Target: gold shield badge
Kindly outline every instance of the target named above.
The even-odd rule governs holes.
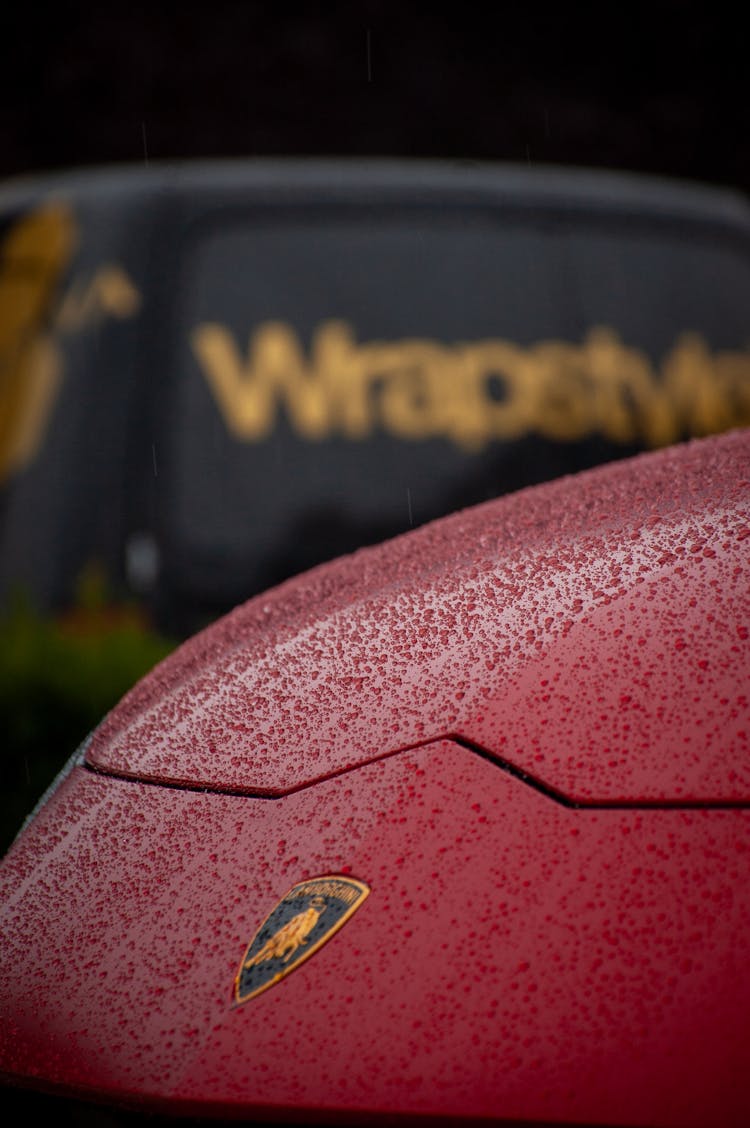
[[[370,891],[366,884],[348,877],[335,875],[312,879],[295,885],[282,899],[265,920],[248,947],[235,977],[234,996],[236,1004],[244,1003],[280,981],[314,953],[340,929],[365,900]]]

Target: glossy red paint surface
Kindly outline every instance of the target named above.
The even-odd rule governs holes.
[[[750,591],[746,580],[750,529],[750,432],[737,432],[609,466],[490,502],[307,574],[245,605],[180,649],[106,720],[87,752],[91,765],[130,777],[277,796],[402,748],[452,734],[464,737],[570,798],[582,801],[750,801],[750,697],[735,675],[739,666],[750,667]]]
[[[222,1112],[232,1105],[479,1115],[649,1125],[745,1124],[750,1114],[748,1018],[750,1011],[750,811],[568,810],[467,749],[443,741],[363,767],[347,776],[275,801],[191,793],[104,779],[79,768],[40,818],[33,840],[19,846],[3,868],[2,1068],[117,1095],[133,1092]],[[239,1008],[232,1006],[232,981],[247,942],[270,908],[300,879],[344,870],[370,884],[370,897],[339,934],[281,983]]]
[[[110,715],[87,753],[91,765],[75,767],[0,864],[0,1075],[13,1081],[184,1112],[323,1116],[397,1113],[616,1125],[697,1126],[750,1124],[750,766],[747,759],[750,526],[750,432],[696,443],[489,504],[313,573],[246,605],[178,651]],[[233,1003],[234,975],[257,928],[294,884],[324,874],[348,874],[371,887],[367,900],[330,941],[279,983],[237,1008]],[[556,792],[586,801],[576,808]]]

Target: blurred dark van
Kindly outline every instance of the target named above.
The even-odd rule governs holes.
[[[137,600],[158,628],[183,638],[248,597],[308,567],[502,493],[631,454],[750,423],[750,210],[746,201],[728,190],[612,172],[394,161],[245,160],[85,170],[9,183],[0,191],[0,604],[21,588],[44,614],[69,607],[82,572],[94,562],[118,597]]]

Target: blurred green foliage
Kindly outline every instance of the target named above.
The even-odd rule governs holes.
[[[101,576],[92,568],[81,580],[76,606],[54,619],[40,615],[20,593],[0,613],[0,728],[2,732],[2,753],[0,757],[0,854],[5,853],[30,810],[78,746],[129,688],[177,645],[151,628],[138,606],[112,603]]]

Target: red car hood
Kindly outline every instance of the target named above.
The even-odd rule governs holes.
[[[750,668],[750,597],[745,540],[750,534],[750,433],[737,432],[615,464],[489,502],[303,575],[248,603],[183,646],[128,695],[100,726],[86,753],[91,767],[123,777],[245,794],[280,796],[417,744],[451,735],[573,803],[750,802],[750,707],[745,687],[737,693],[736,667]]]
[[[750,432],[680,447],[495,502],[307,575],[241,608],[174,654],[115,709],[0,864],[0,1081],[159,1112],[338,1123],[389,1117],[683,1128],[750,1124],[750,977],[750,830],[747,675]],[[349,882],[368,893],[340,928],[305,948],[324,898]]]

